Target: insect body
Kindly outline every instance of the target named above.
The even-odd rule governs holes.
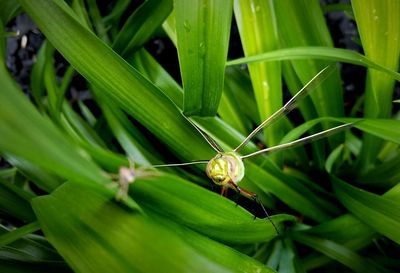
[[[135,168],[133,161],[129,160],[129,167],[121,166],[119,170],[118,174],[111,174],[110,176],[114,183],[109,185],[113,188],[116,187],[118,188],[115,198],[118,202],[119,201],[127,200],[128,197],[129,185],[135,182],[136,178],[140,178],[158,175],[154,172],[147,171],[140,168]]]

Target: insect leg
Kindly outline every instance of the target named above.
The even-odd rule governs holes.
[[[229,182],[229,186],[231,186],[232,187],[242,195],[248,198],[253,200],[260,205],[263,211],[267,217],[269,221],[272,225],[276,231],[276,232],[279,236],[279,231],[278,229],[272,220],[270,216],[262,203],[258,197],[256,193],[251,192],[244,189],[243,189],[234,183],[233,182]]]
[[[222,186],[221,191],[221,196],[226,196],[227,195],[228,187],[224,186]]]

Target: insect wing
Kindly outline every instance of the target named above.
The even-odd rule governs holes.
[[[246,137],[239,146],[238,146],[233,150],[236,152],[238,151],[249,142],[251,138],[255,136],[260,130],[272,124],[297,107],[300,101],[304,98],[309,95],[311,91],[315,90],[321,83],[331,75],[336,68],[336,64],[333,64],[326,67],[322,70],[316,75],[299,91],[282,107],[269,117],[265,120]]]

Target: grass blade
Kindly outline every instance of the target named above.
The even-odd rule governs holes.
[[[0,68],[0,81],[1,85],[0,98],[0,118],[2,121],[0,128],[0,151],[11,154],[29,161],[51,172],[70,179],[83,183],[93,182],[106,184],[108,180],[100,171],[97,166],[82,156],[83,151],[68,140],[62,134],[48,119],[40,115],[15,84],[6,71],[3,64]]]
[[[282,47],[288,48],[306,46],[320,46],[333,47],[333,43],[322,12],[319,1],[311,1],[305,0],[293,1],[283,0],[274,2],[274,7],[278,25],[278,29],[281,36]],[[344,115],[343,107],[342,90],[339,73],[337,72],[323,84],[311,96],[314,105],[319,116],[331,116],[340,117]],[[291,63],[303,85],[324,67],[330,64],[324,61],[308,60],[304,61],[300,60],[292,60]],[[297,90],[291,90],[291,92],[297,92]],[[338,141],[337,136],[334,140]]]
[[[381,1],[363,1],[353,0],[352,5],[365,55],[375,62],[392,70],[397,71],[399,65],[400,47],[400,19],[398,15],[400,8],[400,2],[387,0]],[[392,102],[392,97],[394,90],[394,80],[389,76],[374,70],[369,70],[367,77],[365,98],[364,113],[365,117],[370,118],[387,118],[391,116]],[[366,171],[370,164],[373,164],[380,149],[383,143],[382,141],[372,136],[366,135],[364,139],[363,144],[359,158],[358,166],[362,173]]]
[[[397,201],[365,191],[350,185],[337,178],[332,176],[333,185],[337,196],[342,203],[356,216],[362,221],[378,232],[398,243],[400,242],[400,235],[398,231],[400,228],[400,205]]]
[[[212,116],[216,114],[223,88],[225,65],[227,54],[233,3],[233,0],[224,1],[200,0],[187,1],[185,0],[175,0],[175,15],[177,39],[177,45],[184,90],[184,105],[183,110],[185,115]]]
[[[272,2],[260,0],[254,1],[244,0],[236,1],[234,6],[235,14],[245,56],[250,56],[278,49],[279,45],[279,40]],[[270,116],[282,106],[283,99],[281,77],[281,67],[280,62],[260,62],[248,66],[259,113],[260,120],[264,120]],[[282,124],[278,123],[268,128],[264,128],[265,136],[265,143],[269,146],[277,144],[283,135]]]
[[[345,265],[350,268],[356,272],[388,272],[382,268],[370,261],[362,257],[356,253],[341,245],[329,240],[313,236],[307,235],[303,233],[295,233],[291,235],[293,239],[311,247],[319,251]]]
[[[285,60],[307,59],[311,58],[328,60],[338,62],[343,62],[368,67],[385,73],[399,81],[400,79],[400,74],[393,69],[384,66],[357,52],[345,49],[313,46],[308,47],[296,47],[277,50],[265,53],[233,60],[227,62],[227,66],[237,65],[255,62]]]
[[[115,39],[112,48],[122,56],[128,56],[145,44],[148,40],[167,17],[172,10],[173,2],[172,0],[150,0],[144,2],[127,20]]]
[[[33,207],[45,234],[50,241],[76,272],[189,272],[232,272],[236,270],[225,261],[221,264],[215,256],[211,255],[211,249],[203,250],[209,254],[201,253],[187,244],[175,234],[140,214],[126,210],[111,202],[109,198],[84,187],[76,186],[70,183],[66,183],[50,196],[36,198],[33,202]],[[271,272],[256,261],[244,256],[237,255],[236,252],[218,244],[210,243],[209,239],[198,235],[191,243],[201,245],[212,245],[213,250],[223,248],[229,255],[224,256],[232,260],[231,264],[236,264],[235,259],[241,259],[245,271],[254,272],[258,270],[265,272]],[[152,254],[144,256],[143,252]],[[185,232],[181,229],[178,233]]]

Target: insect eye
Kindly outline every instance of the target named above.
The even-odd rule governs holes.
[[[216,156],[208,162],[207,168],[206,171],[208,176],[215,184],[220,185],[225,185],[229,180],[229,167],[228,163],[224,158],[220,156]]]

